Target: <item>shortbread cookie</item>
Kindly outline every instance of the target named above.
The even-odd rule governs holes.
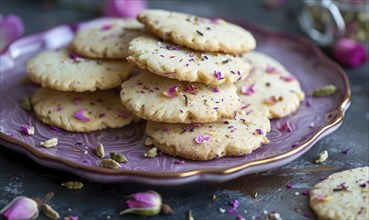
[[[300,105],[300,101],[304,99],[304,93],[301,89],[297,78],[288,72],[279,62],[268,56],[262,53],[256,52],[250,52],[243,57],[251,62],[252,67],[248,76],[235,84],[240,98],[241,104],[243,106],[251,105],[257,109],[269,118],[271,119],[276,118],[281,118],[295,111]]]
[[[225,82],[228,83],[233,83],[250,71],[250,64],[240,57],[235,55],[231,55],[203,52],[205,53],[198,52],[168,43],[162,42],[152,36],[141,36],[131,41],[129,48],[129,56],[127,60],[132,63],[143,69],[148,69],[149,71],[165,77],[172,78],[182,81],[199,82],[207,84],[219,85]]]
[[[178,123],[184,123],[188,124],[194,122],[201,122],[203,123],[217,121],[226,118],[233,118],[235,111],[240,107],[234,84],[223,84],[217,87],[199,83],[190,83],[167,78],[145,71],[144,71],[132,77],[122,84],[121,97],[122,102],[127,108],[138,116],[145,119],[159,122]]]
[[[82,29],[77,32],[76,35],[71,44],[71,49],[77,53],[86,57],[95,58],[100,58],[119,59],[126,58],[128,54],[128,46],[130,41],[134,38],[143,34],[143,25],[135,20],[131,19],[110,19]]]
[[[310,192],[310,206],[320,219],[333,220],[339,219],[344,220],[358,219],[367,220],[369,219],[369,167],[361,167],[333,174],[320,183],[314,186]]]
[[[226,156],[239,156],[252,153],[252,151],[269,142],[265,134],[270,131],[270,121],[264,116],[249,107],[238,112],[234,119],[226,120],[205,124],[195,124],[191,125],[181,124],[173,124],[148,121],[146,130],[148,138],[147,143],[151,143],[164,153],[171,155],[193,160],[209,160]]]
[[[138,119],[123,106],[120,101],[119,94],[115,91],[110,90],[80,93],[74,92],[64,92],[45,88],[41,88],[36,92],[31,100],[36,117],[44,123],[70,131],[81,132],[85,132],[94,131],[106,128],[111,128],[122,127],[128,124],[133,120],[137,120]]]
[[[147,29],[152,33],[166,40],[169,40],[177,44],[197,50],[213,52],[221,52],[234,54],[238,54],[246,52],[255,48],[256,42],[251,33],[244,29],[236,25],[227,22],[221,19],[209,19],[187,14],[162,10],[144,10],[138,15],[137,19],[144,24]]]
[[[78,92],[89,91],[94,91],[98,89],[102,90],[114,88],[120,86],[122,82],[128,78],[134,68],[134,66],[122,60],[94,60],[80,57],[76,54],[63,49],[59,51],[46,51],[42,52],[28,62],[26,69],[29,78],[45,87],[63,91],[74,91]]]

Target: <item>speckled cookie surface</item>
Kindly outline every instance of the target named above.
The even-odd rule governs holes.
[[[236,25],[227,22],[221,19],[208,19],[183,13],[152,9],[143,11],[138,15],[137,19],[144,24],[147,29],[152,33],[166,40],[169,40],[179,45],[202,51],[217,52],[236,54],[244,53],[255,48],[256,42],[251,33],[244,29]]]
[[[75,53],[65,50],[58,51],[46,51],[42,52],[28,62],[26,68],[27,73],[30,79],[40,84],[45,87],[63,91],[74,91],[78,92],[89,91],[94,91],[97,89],[104,90],[119,87],[123,81],[129,77],[134,67],[125,61],[119,60],[96,60],[78,57]]]
[[[152,36],[141,36],[131,41],[129,48],[129,56],[127,60],[143,69],[148,69],[149,71],[165,77],[172,78],[182,81],[199,82],[207,84],[219,85],[225,82],[229,83],[233,83],[249,72],[251,65],[239,56],[205,52],[203,53],[188,49],[168,43],[162,42]]]
[[[98,58],[121,59],[126,58],[128,54],[128,46],[130,41],[134,38],[142,34],[143,34],[143,25],[135,20],[129,19],[112,19],[100,22],[94,25],[83,28],[77,32],[71,44],[71,49],[77,53],[86,57],[94,58]]]
[[[234,118],[234,112],[240,107],[234,84],[223,84],[219,86],[214,86],[198,83],[190,83],[162,77],[146,71],[142,72],[126,81],[122,84],[121,97],[122,102],[127,108],[138,116],[145,119],[159,122],[178,123],[184,123],[188,124],[194,122],[211,122],[220,120],[224,118]]]
[[[85,132],[94,131],[106,128],[111,128],[122,127],[128,124],[133,120],[137,120],[137,118],[122,105],[120,101],[119,93],[111,90],[100,91],[79,93],[75,92],[65,92],[44,88],[40,88],[34,95],[31,100],[36,117],[44,123],[70,131],[81,132]]]
[[[320,219],[331,220],[337,220],[335,219],[346,220],[356,219],[369,220],[369,167],[361,167],[333,174],[326,179],[314,186],[310,192],[310,206]]]
[[[300,85],[296,77],[291,74],[276,60],[260,52],[251,52],[244,55],[245,59],[250,60],[252,68],[248,76],[235,83],[240,99],[242,106],[251,105],[257,109],[269,118],[271,119],[276,118],[281,118],[295,111],[300,105],[300,101],[304,99],[304,92],[301,90]]]
[[[239,112],[234,119],[224,120],[220,122],[216,122],[204,124],[198,124],[192,125],[163,123],[148,121],[146,130],[149,140],[162,152],[170,155],[193,160],[209,160],[226,156],[239,156],[249,154],[254,150],[258,148],[264,143],[269,142],[265,135],[270,129],[270,122],[266,117],[248,107]]]

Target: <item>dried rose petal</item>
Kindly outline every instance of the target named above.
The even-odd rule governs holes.
[[[287,122],[281,125],[280,128],[281,131],[285,131],[292,132],[293,130],[288,121]]]
[[[296,80],[296,77],[294,76],[291,75],[287,76],[281,76],[280,78],[285,81],[288,82]]]
[[[197,94],[196,87],[193,85],[186,85],[185,90],[187,92],[191,94]]]
[[[194,140],[195,142],[199,144],[208,142],[210,139],[210,138],[211,137],[207,136],[198,135]]]
[[[163,95],[167,97],[174,98],[178,97],[179,93],[178,90],[178,86],[174,86],[172,87],[171,87],[166,91],[163,92]]]
[[[241,203],[237,200],[232,200],[228,203],[231,203],[229,204],[233,206],[233,208],[238,208],[240,204]]]
[[[20,126],[21,129],[24,134],[29,135],[33,135],[35,132],[35,128],[33,126],[25,125],[24,124]]]
[[[113,26],[114,25],[108,24],[104,24],[101,28],[100,30],[104,30],[103,31],[111,29]]]
[[[216,87],[212,90],[216,93],[220,92],[219,91],[218,87]]]
[[[351,67],[356,67],[366,62],[368,58],[368,55],[365,48],[360,42],[351,39],[345,38],[343,38],[339,40],[333,45],[332,52],[332,53],[335,59],[342,64]]]
[[[247,95],[253,95],[251,94],[255,93],[256,89],[255,85],[253,84],[250,85],[246,84],[242,86],[241,90],[242,94]]]
[[[268,65],[267,66],[265,70],[267,73],[281,73],[281,69],[280,71],[278,68]]]
[[[90,121],[90,118],[89,118],[86,110],[84,109],[80,109],[74,113],[74,117],[81,121],[86,122]]]
[[[70,59],[72,59],[76,61],[82,60],[83,58],[79,55],[76,53],[72,51],[69,51],[69,55],[68,53]]]
[[[210,23],[215,24],[220,24],[222,20],[223,19],[215,18],[211,18],[210,21]]]
[[[257,134],[261,135],[264,134],[263,130],[258,128],[258,129],[255,130],[259,133]]]
[[[131,115],[131,113],[129,112],[125,112],[121,110],[117,110],[116,112],[118,116],[123,118],[126,119],[130,117]]]
[[[330,197],[331,196],[318,194],[314,196],[314,199],[318,201],[328,201],[332,198]]]
[[[277,103],[278,101],[276,97],[275,96],[271,96],[267,98],[264,100],[267,104],[273,105]]]
[[[215,71],[214,72],[214,76],[219,80],[221,80],[225,78],[223,77],[222,76],[221,72],[217,71],[219,72]]]

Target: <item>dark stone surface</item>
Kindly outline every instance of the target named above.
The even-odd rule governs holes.
[[[361,166],[369,166],[369,130],[368,126],[369,118],[368,102],[369,98],[368,85],[369,75],[368,64],[359,68],[347,71],[352,89],[352,103],[345,117],[343,124],[337,131],[322,139],[308,152],[298,159],[283,167],[264,173],[245,176],[220,184],[194,184],[177,187],[156,187],[130,183],[114,184],[100,184],[84,181],[85,187],[81,190],[69,190],[61,187],[60,183],[70,180],[79,180],[79,178],[67,173],[57,171],[40,166],[26,157],[0,146],[0,207],[4,206],[15,197],[21,195],[32,197],[42,197],[49,192],[54,192],[55,196],[50,203],[62,216],[76,215],[83,219],[107,219],[107,215],[114,219],[122,219],[117,213],[125,207],[125,196],[140,191],[155,190],[163,196],[164,202],[171,205],[176,214],[169,216],[157,216],[149,219],[185,219],[187,212],[191,209],[195,219],[237,219],[237,214],[220,213],[219,208],[230,209],[229,201],[235,199],[239,200],[241,204],[237,211],[248,219],[254,216],[260,216],[265,219],[264,210],[269,212],[274,211],[280,213],[283,219],[308,219],[302,214],[306,211],[310,212],[308,205],[308,197],[301,195],[302,191],[310,188],[320,181],[320,177],[329,175],[334,172]],[[268,10],[263,7],[260,1],[253,0],[243,1],[150,1],[151,8],[161,8],[182,11],[205,16],[234,18],[260,24],[291,33],[301,34],[298,25],[296,17],[300,3],[299,1],[290,1],[281,8],[274,10]],[[1,14],[5,15],[13,13],[21,16],[26,26],[26,34],[42,31],[59,24],[77,22],[90,19],[99,16],[97,6],[103,1],[94,1],[87,7],[82,8],[68,1],[61,1],[66,3],[53,4],[53,1],[31,1],[1,0]],[[330,156],[327,161],[320,165],[313,164],[317,154],[324,150],[328,150]],[[351,151],[346,156],[340,152],[346,147],[350,147]],[[126,215],[124,219],[143,219],[132,215]],[[286,188],[287,183],[291,183],[296,187],[292,189]],[[212,201],[211,196],[216,194],[216,199]],[[44,215],[40,215],[39,219],[45,219]],[[296,197],[295,192],[301,194]]]

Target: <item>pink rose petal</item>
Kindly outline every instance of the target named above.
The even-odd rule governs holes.
[[[288,82],[296,80],[296,77],[292,75],[287,75],[289,76],[281,76],[280,78],[285,81]]]
[[[247,95],[251,95],[255,93],[256,91],[256,86],[253,84],[250,85],[246,84],[242,86],[241,90],[242,94]]]
[[[178,90],[178,86],[174,86],[172,87],[171,87],[166,91],[163,92],[163,95],[167,97],[174,98],[178,97],[179,93]]]
[[[79,120],[85,122],[91,121],[90,120],[90,118],[89,118],[86,110],[84,109],[80,109],[74,113],[74,117]]]
[[[197,91],[195,86],[193,85],[186,85],[185,90],[187,92],[191,94],[197,94]]]
[[[352,67],[356,67],[366,62],[368,58],[368,55],[364,46],[360,42],[350,39],[347,38],[343,38],[339,40],[333,45],[332,51],[333,57],[340,63],[346,66]]]
[[[210,138],[211,137],[207,136],[198,135],[194,140],[195,142],[199,144],[208,142],[210,139]]]

